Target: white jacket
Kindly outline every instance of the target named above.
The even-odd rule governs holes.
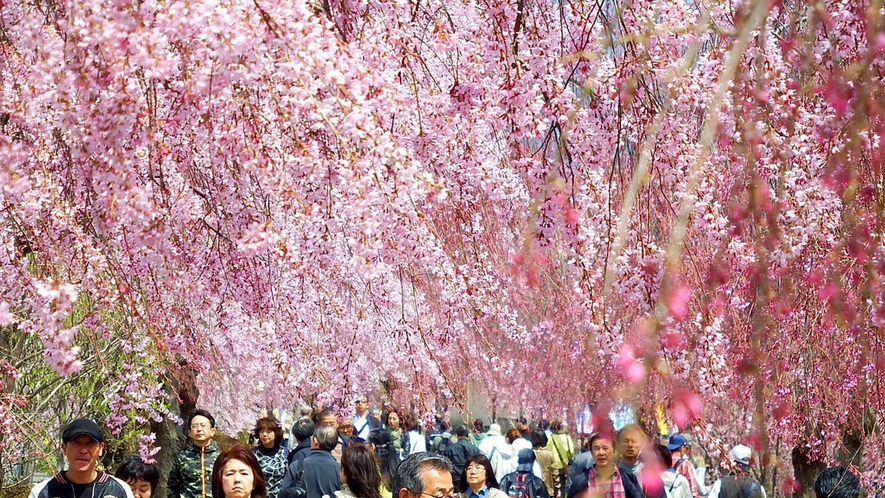
[[[663,472],[661,476],[664,486],[665,493],[667,498],[692,498],[692,495],[689,482],[686,478],[673,469],[668,469]]]
[[[503,436],[490,434],[480,442],[479,450],[489,458],[497,480],[499,483],[504,476],[516,470],[517,462],[517,451],[509,444]]]

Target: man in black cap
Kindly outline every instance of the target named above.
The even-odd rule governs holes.
[[[68,463],[68,469],[57,473],[52,477],[38,484],[31,489],[29,498],[133,498],[133,493],[127,484],[109,474],[96,470],[96,464],[104,449],[104,433],[94,421],[80,418],[70,422],[62,432],[62,449]]]
[[[681,434],[673,434],[669,439],[667,447],[671,452],[674,467],[678,473],[684,476],[688,480],[692,498],[701,498],[700,488],[697,479],[697,473],[690,457],[690,447],[685,437]]]

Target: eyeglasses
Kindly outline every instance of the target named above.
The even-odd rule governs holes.
[[[193,424],[189,427],[193,430],[200,429],[207,429],[211,427],[211,424],[199,423],[197,424]]]
[[[440,493],[436,494],[432,494],[424,492],[421,492],[420,495],[429,496],[427,497],[434,498],[457,498],[457,496],[454,491],[451,491],[445,494]]]
[[[469,466],[465,468],[465,472],[470,473],[478,473],[485,472],[485,467],[481,466]]]
[[[365,400],[357,400],[356,399],[355,404],[366,404],[369,403]]]

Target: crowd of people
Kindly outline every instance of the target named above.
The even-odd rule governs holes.
[[[722,476],[707,487],[704,469],[696,468],[690,456],[690,439],[679,433],[663,441],[649,438],[639,425],[628,425],[615,432],[613,427],[600,429],[583,443],[581,452],[560,420],[529,425],[524,418],[505,433],[497,422],[486,427],[482,420],[450,430],[440,421],[429,431],[421,432],[419,420],[390,407],[379,414],[370,413],[366,397],[357,397],[353,416],[341,417],[329,409],[313,414],[304,412],[287,433],[274,417],[259,417],[253,430],[254,448],[240,443],[222,451],[214,441],[216,421],[208,411],[196,410],[187,420],[188,445],[174,457],[166,484],[166,498],[414,498],[767,498],[765,488],[751,473],[752,449],[739,443],[732,448]],[[92,420],[78,419],[67,425],[62,432],[62,448],[69,467],[33,487],[29,498],[152,498],[161,482],[157,468],[131,456],[111,475],[96,469],[104,448],[104,432]],[[822,471],[815,482],[816,498],[864,498],[858,477],[839,466]]]

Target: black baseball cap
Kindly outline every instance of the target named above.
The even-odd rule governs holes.
[[[69,423],[62,432],[62,442],[67,443],[78,436],[82,435],[86,435],[98,442],[104,442],[104,434],[100,427],[94,422],[88,419],[80,418]]]

